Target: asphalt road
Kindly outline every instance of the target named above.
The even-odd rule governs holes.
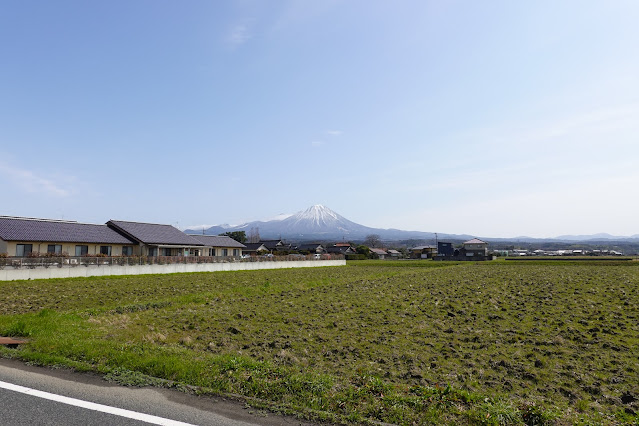
[[[29,366],[17,361],[0,358],[0,425],[12,426],[73,425],[137,425],[160,424],[171,426],[195,425],[226,426],[240,426],[257,425],[278,426],[311,425],[291,418],[244,408],[243,404],[218,398],[189,395],[175,390],[151,388],[131,388],[111,384],[96,375]],[[61,398],[64,402],[51,400]]]

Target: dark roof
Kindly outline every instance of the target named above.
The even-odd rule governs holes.
[[[111,220],[106,224],[127,236],[145,244],[166,245],[197,246],[202,246],[203,244],[197,240],[189,236],[178,229],[170,225],[156,224],[133,222]]]
[[[341,253],[343,254],[349,252],[354,252],[353,248],[349,246],[332,246],[327,248],[327,252],[332,253]]]
[[[298,250],[307,250],[312,249],[314,250],[318,248],[324,248],[321,244],[317,243],[310,243],[305,244],[302,244],[298,246],[297,247]]]
[[[290,244],[286,244],[281,240],[261,240],[260,243],[270,250],[286,249],[291,247],[291,245]]]
[[[134,242],[105,225],[80,223],[72,221],[26,218],[0,217],[0,239],[7,241],[71,242],[75,243],[134,244]]]
[[[248,251],[257,251],[261,247],[264,245],[261,243],[246,243],[245,246],[245,250]],[[265,245],[264,247],[266,247]]]
[[[245,245],[227,236],[218,236],[204,235],[188,234],[193,238],[199,241],[206,246],[215,247],[247,248]]]

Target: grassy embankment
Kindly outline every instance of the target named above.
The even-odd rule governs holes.
[[[0,283],[0,335],[27,336],[30,342],[18,350],[0,349],[0,354],[44,365],[58,365],[105,373],[109,379],[132,385],[176,386],[204,393],[242,395],[253,405],[297,413],[309,419],[349,422],[511,424],[592,424],[639,423],[639,355],[639,265],[635,262],[544,263],[498,262],[456,264],[426,261],[388,262],[351,262],[347,267],[168,275],[84,278]]]

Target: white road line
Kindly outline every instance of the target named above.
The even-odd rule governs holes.
[[[193,426],[191,424],[128,410],[109,406],[90,402],[33,389],[0,381],[0,387],[9,390],[70,405],[119,416],[141,421],[153,424],[165,426]]]

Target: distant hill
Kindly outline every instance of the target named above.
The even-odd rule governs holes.
[[[625,236],[615,236],[610,234],[604,233],[597,233],[599,234],[585,235],[564,235],[556,237],[557,240],[572,241],[587,241],[591,240],[602,241],[609,240],[616,241],[620,241],[634,239],[639,239],[639,234],[636,234],[629,237]]]

